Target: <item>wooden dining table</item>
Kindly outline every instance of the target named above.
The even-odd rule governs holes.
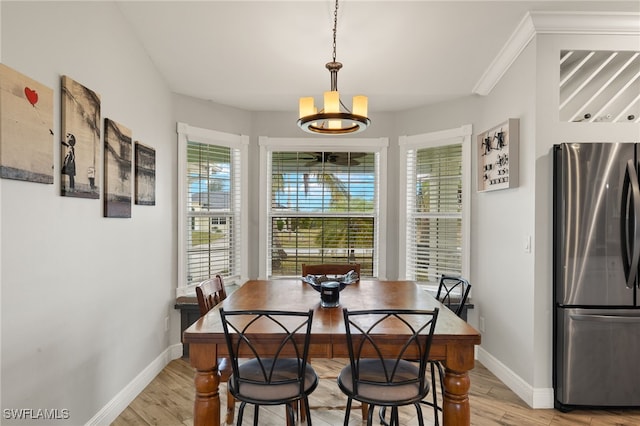
[[[348,358],[345,329],[342,308],[355,309],[427,309],[440,308],[429,359],[441,360],[445,368],[443,407],[443,424],[451,426],[470,425],[470,408],[468,394],[470,386],[469,372],[474,366],[474,346],[481,343],[480,333],[461,319],[412,281],[389,281],[364,279],[357,283],[347,285],[340,293],[340,307],[324,308],[320,306],[320,293],[300,279],[285,279],[280,280],[251,280],[245,283],[225,300],[185,330],[183,334],[183,342],[189,344],[190,362],[195,370],[194,426],[220,425],[219,377],[217,373],[217,359],[228,354],[219,312],[220,307],[229,310],[265,309],[303,311],[314,309],[309,356],[311,360],[315,358]],[[264,339],[269,340],[269,334],[265,333]]]

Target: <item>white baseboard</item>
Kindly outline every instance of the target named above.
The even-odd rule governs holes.
[[[164,368],[169,362],[182,356],[182,344],[180,343],[169,347],[164,351],[141,372],[97,413],[86,424],[86,426],[93,425],[97,426],[111,424],[145,388]]]
[[[477,359],[490,371],[527,404],[532,408],[537,409],[543,409],[554,408],[553,392],[553,388],[534,388],[525,381],[488,352],[481,347],[477,347]]]

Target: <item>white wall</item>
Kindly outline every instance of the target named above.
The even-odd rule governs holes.
[[[56,420],[55,424],[85,424],[155,360],[166,355],[169,345],[178,341],[178,331],[171,336],[165,330],[165,317],[175,317],[176,243],[176,133],[172,113],[170,92],[113,3],[93,2],[17,2],[3,1],[0,5],[2,12],[2,63],[52,88],[55,95],[54,137],[55,183],[50,185],[0,179],[1,273],[1,352],[2,408],[67,409],[71,417],[66,420]],[[102,95],[102,118],[108,117],[131,129],[134,139],[156,149],[156,206],[132,206],[132,219],[103,218],[102,201],[60,196],[60,77],[63,73]],[[3,418],[2,424],[15,423]]]
[[[505,365],[516,375],[527,383],[532,383],[533,371],[536,361],[533,349],[533,277],[534,254],[523,251],[524,240],[534,232],[534,206],[535,178],[532,160],[536,142],[535,129],[536,118],[535,113],[536,92],[535,79],[535,39],[525,49],[485,100],[478,122],[478,127],[473,130],[476,135],[497,125],[509,118],[519,118],[519,185],[514,188],[484,193],[475,192],[472,198],[472,271],[474,286],[473,291],[479,321],[484,320],[485,327],[482,338],[482,349]],[[474,157],[477,158],[477,147],[476,143]],[[515,171],[510,163],[510,174]]]

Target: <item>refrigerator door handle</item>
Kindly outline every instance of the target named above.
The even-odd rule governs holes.
[[[569,314],[570,318],[574,320],[581,321],[609,322],[620,323],[640,323],[640,316],[611,315],[602,314],[600,315],[578,314]]]
[[[640,212],[640,188],[634,162],[633,160],[629,160],[626,167],[622,190],[621,221],[620,219],[623,266],[625,275],[627,288],[633,288],[637,277],[640,254],[640,228],[637,223],[636,215]],[[632,228],[632,234],[629,232]]]

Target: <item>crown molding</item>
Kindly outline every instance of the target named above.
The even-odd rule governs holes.
[[[540,11],[528,13],[532,21],[537,33],[546,34],[590,34],[613,35],[636,35],[640,34],[640,13],[632,12],[551,12]]]
[[[488,95],[533,38],[538,34],[584,34],[607,35],[640,35],[640,14],[633,12],[559,12],[533,11],[526,14],[500,51],[483,74],[472,90],[473,93],[484,96]]]

